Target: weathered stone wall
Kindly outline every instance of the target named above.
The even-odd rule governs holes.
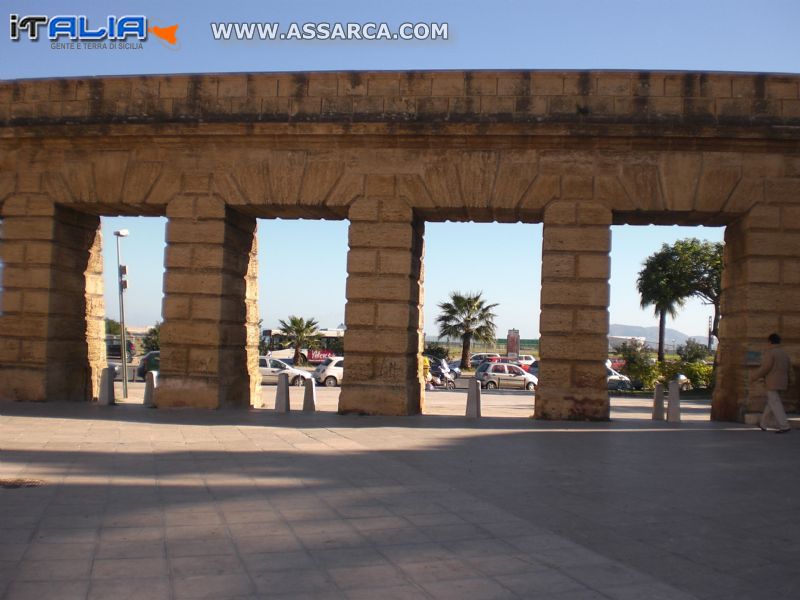
[[[105,365],[105,344],[101,246],[98,217],[84,214],[57,205],[45,195],[21,194],[7,199],[3,207],[3,312],[0,321],[0,398],[29,401],[60,400],[65,401],[86,400],[97,396],[100,371]]]
[[[547,207],[544,217],[540,331],[540,382],[535,405],[535,417],[547,419],[581,419],[604,420],[609,419],[609,409],[605,362],[608,356],[609,255],[611,242],[611,212],[606,206],[591,201],[592,191],[591,178],[582,181],[576,177],[566,194],[576,200],[554,202]]]
[[[416,219],[405,198],[398,196],[395,176],[372,176],[367,179],[366,195],[352,204],[349,211],[350,225],[345,319],[346,329],[344,338],[345,362],[344,384],[340,398],[339,411],[346,412],[398,415],[416,414],[422,411],[423,382],[418,358],[424,343],[422,324],[422,271],[424,223]]]
[[[543,418],[607,418],[608,402],[601,365],[607,321],[609,224],[700,224],[728,226],[720,366],[714,418],[739,419],[758,402],[758,389],[745,390],[743,357],[776,327],[797,360],[800,341],[797,225],[800,196],[800,76],[627,72],[406,72],[160,76],[0,83],[0,209],[7,219],[3,253],[10,306],[0,328],[0,398],[44,399],[47,390],[78,390],[78,381],[51,386],[41,361],[62,339],[45,327],[28,337],[33,308],[14,310],[22,295],[41,293],[30,283],[19,284],[19,269],[36,269],[38,258],[25,255],[29,221],[66,231],[67,214],[85,231],[95,230],[97,215],[167,215],[169,244],[166,260],[161,406],[245,406],[257,401],[253,230],[256,217],[351,219],[347,317],[347,373],[342,394],[341,410],[393,414],[418,413],[424,401],[420,376],[423,224],[427,220],[544,222],[542,293],[542,376],[535,414]],[[68,340],[96,338],[98,276],[88,237],[65,278],[84,293],[82,313],[66,319],[83,333]],[[91,350],[68,359],[53,351],[57,372],[96,372],[100,354]],[[40,303],[42,323],[61,323],[63,318]],[[42,198],[53,214],[39,215],[26,198]]]
[[[168,206],[167,242],[164,283],[163,322],[160,335],[161,351],[159,386],[155,395],[158,407],[250,407],[256,383],[252,381],[253,341],[251,332],[252,304],[248,311],[248,280],[255,276],[254,247],[255,219],[236,213],[219,198],[186,195],[175,198]]]

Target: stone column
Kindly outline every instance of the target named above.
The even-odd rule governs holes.
[[[243,215],[228,207],[217,197],[183,195],[172,200],[167,207],[167,245],[165,261],[163,316],[159,386],[155,392],[158,407],[245,408],[250,407],[255,386],[251,362],[257,354],[257,336],[252,335],[254,311],[249,305],[253,302],[252,281],[256,274],[254,235],[256,227],[255,218]]]
[[[419,356],[423,348],[422,315],[423,245],[424,223],[416,219],[405,199],[396,195],[395,177],[369,176],[366,185],[367,194],[350,206],[347,300],[345,315],[346,329],[344,338],[345,358],[344,378],[339,403],[339,412],[390,415],[409,415],[421,412],[423,400],[423,383]]]
[[[609,412],[605,362],[608,356],[608,321],[611,211],[607,207],[586,201],[557,201],[547,206],[544,215],[540,334],[540,355],[539,384],[535,402],[535,417],[541,419],[608,420]]]
[[[760,361],[760,354],[768,345],[766,338],[771,333],[779,333],[794,365],[800,365],[800,208],[776,197],[774,203],[756,205],[748,214],[726,228],[722,288],[719,354],[711,416],[713,420],[744,421],[746,413],[761,413],[766,399],[763,383],[749,384],[749,375]],[[794,409],[797,405],[797,387],[783,395],[787,408]]]
[[[0,317],[0,400],[35,401],[77,401],[90,400],[98,395],[100,373],[105,364],[104,317],[100,219],[56,204],[47,196],[39,194],[21,194],[6,200],[3,209],[3,236],[0,258],[4,262],[2,310]]]

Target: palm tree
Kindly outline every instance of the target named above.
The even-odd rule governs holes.
[[[440,330],[440,336],[450,338],[460,338],[462,342],[461,369],[467,368],[469,364],[470,347],[473,339],[477,341],[489,343],[494,342],[496,327],[494,321],[496,315],[491,311],[499,304],[487,304],[482,297],[482,292],[462,294],[458,292],[451,292],[449,302],[443,302],[438,305],[442,312],[436,320]]]
[[[300,364],[301,358],[301,348],[306,347],[313,347],[317,342],[319,337],[318,326],[318,322],[313,318],[306,320],[301,317],[290,315],[288,321],[278,320],[282,331],[291,341],[294,348],[293,362],[296,365]]]
[[[664,363],[664,343],[666,320],[667,315],[673,318],[677,316],[678,309],[684,305],[686,299],[691,295],[691,291],[687,288],[687,278],[680,268],[680,263],[674,249],[665,243],[660,250],[647,258],[637,280],[637,286],[641,299],[642,308],[652,305],[655,313],[659,318],[659,330],[658,359],[659,363]]]

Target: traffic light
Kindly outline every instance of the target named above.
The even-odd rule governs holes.
[[[123,290],[127,289],[128,285],[128,281],[126,279],[127,273],[127,269],[126,265],[119,265],[119,281],[120,289]]]

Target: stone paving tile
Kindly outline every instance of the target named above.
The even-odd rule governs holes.
[[[92,581],[88,595],[88,600],[171,600],[171,594],[170,581],[168,577],[137,577],[135,578],[101,579]]]
[[[93,563],[91,574],[92,579],[124,578],[139,573],[154,577],[164,576],[168,575],[168,568],[166,559],[162,558],[116,558],[114,559],[95,559]]]
[[[13,578],[18,581],[46,581],[79,580],[88,578],[92,568],[92,561],[88,559],[71,559],[66,555],[63,560],[26,560],[20,563]]]
[[[425,583],[421,584],[424,590],[434,598],[438,600],[462,600],[466,598],[473,600],[500,600],[518,598],[518,596],[492,579],[478,578],[471,578]]]
[[[19,581],[11,582],[7,588],[3,600],[41,600],[45,599],[72,600],[86,600],[89,584],[89,579],[82,581],[56,581],[40,582]]]
[[[290,571],[305,570],[314,568],[318,563],[307,551],[296,551],[292,552],[281,552],[254,554],[246,554],[242,555],[241,559],[247,571],[252,574],[273,571]],[[336,550],[337,554],[341,550]]]
[[[523,597],[530,597],[540,594],[548,594],[570,592],[591,589],[591,586],[587,586],[555,569],[544,570],[540,569],[532,572],[501,575],[496,576],[495,579],[506,588]]]
[[[174,577],[186,577],[196,575],[222,575],[232,573],[240,573],[245,571],[244,562],[234,555],[207,555],[209,556],[185,557],[174,557],[169,559],[169,569]]]
[[[165,556],[166,549],[164,543],[159,540],[146,540],[144,541],[102,541],[97,545],[94,556],[99,559],[132,558],[160,558]]]
[[[350,589],[365,588],[392,587],[407,584],[409,580],[401,570],[388,564],[379,564],[375,565],[327,568],[328,574],[339,588],[346,590]]]
[[[412,584],[389,587],[366,588],[360,589],[348,590],[345,592],[347,600],[373,600],[377,599],[384,600],[428,600],[432,597],[417,586]]]
[[[183,557],[213,555],[232,554],[236,554],[236,548],[232,540],[215,538],[208,540],[190,540],[166,541],[166,550],[169,557]]]
[[[204,599],[215,600],[225,598],[231,598],[251,595],[255,593],[254,583],[249,576],[243,573],[235,573],[220,575],[195,575],[183,577],[173,577],[172,582],[174,598],[179,599]]]
[[[316,569],[307,569],[303,570],[266,572],[259,573],[252,576],[259,594],[288,594],[311,593],[341,593],[341,591],[328,574],[322,570]]]

